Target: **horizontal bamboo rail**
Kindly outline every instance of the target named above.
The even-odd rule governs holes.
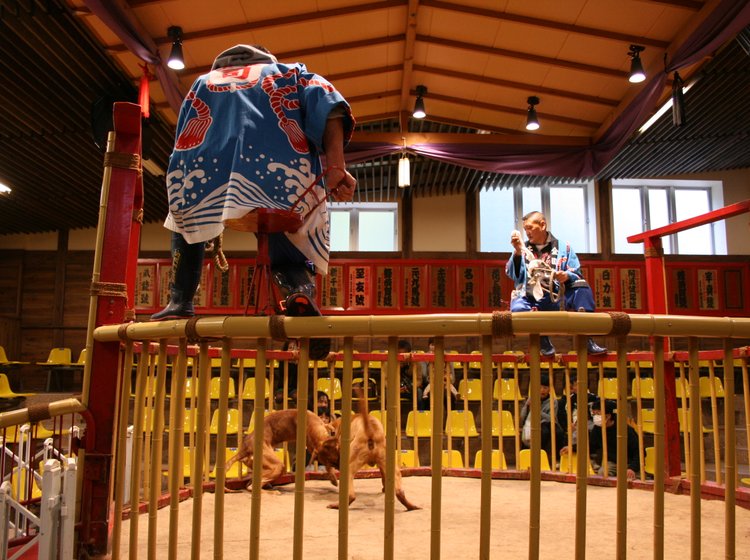
[[[318,337],[324,334],[331,337],[388,337],[396,333],[400,336],[454,336],[501,335],[496,326],[495,314],[479,313],[475,314],[451,314],[327,317],[255,317],[215,316],[189,320],[179,320],[148,323],[131,323],[122,330],[120,325],[99,326],[94,333],[94,339],[104,342],[112,342],[125,338],[131,340],[148,340],[185,337],[194,338],[251,337],[272,338],[271,322],[277,322],[276,332],[282,329],[288,338]],[[630,328],[625,334],[632,336],[646,336],[681,337],[692,336],[714,338],[750,338],[750,318],[700,317],[669,315],[629,314]],[[537,333],[577,335],[611,335],[615,330],[615,318],[607,313],[537,312],[509,314],[512,329],[501,334],[525,335]]]

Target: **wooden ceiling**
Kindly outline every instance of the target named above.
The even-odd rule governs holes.
[[[449,2],[440,0],[291,0],[271,3],[249,0],[120,0],[101,3],[120,6],[153,53],[166,60],[171,44],[167,28],[181,26],[186,69],[167,76],[183,95],[197,76],[207,71],[218,52],[238,43],[263,44],[283,61],[299,61],[331,80],[351,104],[359,126],[355,138],[386,137],[396,142],[407,135],[428,131],[434,138],[458,133],[485,134],[489,141],[587,145],[597,141],[643,86],[628,82],[630,44],[644,45],[642,59],[648,75],[663,71],[664,61],[709,14],[720,0],[474,0]],[[107,107],[112,99],[134,100],[144,64],[93,10],[94,0],[33,0],[26,2],[0,0],[0,93],[4,110],[0,116],[0,180],[13,188],[12,194],[0,197],[0,234],[71,229],[96,225],[102,156],[91,138],[92,107]],[[690,115],[708,115],[700,125],[672,128],[669,113],[647,132],[632,139],[606,170],[608,176],[639,176],[750,167],[750,148],[736,149],[728,160],[727,145],[745,140],[750,130],[750,116],[737,100],[749,98],[750,57],[734,38],[706,59],[680,71],[686,83],[697,82],[687,96]],[[412,186],[406,191],[395,189],[395,156],[355,165],[362,200],[465,191],[510,184],[533,184],[550,178],[498,175],[416,157],[413,161]],[[147,125],[150,140],[150,161],[166,169],[177,115],[158,79],[151,79],[152,116]],[[162,220],[167,210],[162,177],[148,172],[144,174],[147,222]],[[539,96],[538,114],[542,127],[532,134],[525,130],[527,97]],[[421,121],[410,117],[417,86],[426,86],[427,119]],[[655,143],[665,141],[658,161],[652,161]],[[699,92],[702,106],[690,99]],[[723,97],[730,104],[715,108]],[[667,99],[671,90],[666,87],[661,100]]]

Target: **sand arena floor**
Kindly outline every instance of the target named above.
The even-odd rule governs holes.
[[[443,477],[441,544],[441,558],[479,558],[479,525],[480,483],[478,479]],[[517,480],[493,480],[492,485],[491,558],[519,559],[528,558],[529,483]],[[357,500],[349,508],[349,559],[354,560],[383,559],[384,497],[379,479],[356,479]],[[542,487],[540,557],[545,558],[573,558],[575,531],[575,485],[544,481]],[[338,499],[337,489],[326,481],[308,481],[305,488],[304,523],[304,559],[329,559],[338,557],[338,512],[325,507]],[[413,560],[430,558],[431,478],[404,477],[404,487],[407,497],[424,509],[408,512],[396,501],[395,526],[395,558]],[[276,488],[276,493],[264,492],[261,502],[260,558],[273,560],[292,558],[293,537],[294,484]],[[614,488],[587,486],[587,558],[614,558],[616,542],[616,492]],[[628,558],[653,558],[653,493],[632,488],[628,493]],[[224,559],[249,558],[251,494],[244,492],[225,495]],[[666,493],[665,498],[665,558],[682,560],[690,557],[690,537],[689,496]],[[702,559],[724,559],[724,501],[701,501],[702,536]],[[203,495],[201,542],[201,558],[213,558],[213,516],[215,495],[208,493]],[[190,558],[193,499],[180,503],[178,558]],[[736,508],[736,558],[750,558],[750,511]],[[167,507],[159,510],[157,518],[157,558],[167,558],[169,511]],[[144,513],[139,520],[139,558],[146,558],[148,516]],[[127,557],[129,522],[125,521],[123,527],[122,557]]]

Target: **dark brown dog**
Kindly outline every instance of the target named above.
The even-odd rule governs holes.
[[[353,482],[354,474],[366,465],[374,464],[378,467],[385,489],[386,446],[385,433],[381,421],[369,415],[366,400],[359,391],[359,414],[353,417],[351,423],[351,435],[349,473],[349,505],[356,499]],[[318,458],[321,463],[339,468],[341,440],[340,422],[334,422],[333,426],[338,430],[336,435],[323,442],[318,453]],[[397,463],[395,471],[395,494],[398,500],[409,510],[421,509],[420,507],[410,502],[406,497],[402,487],[402,480],[400,467]],[[340,503],[336,502],[328,505],[328,508],[338,509]]]
[[[280,443],[297,440],[297,409],[287,409],[269,413],[264,418],[264,423],[261,467],[262,471],[261,480],[261,487],[267,487],[280,477],[286,470],[283,462],[279,459],[274,450]],[[321,419],[310,411],[306,411],[307,420],[306,435],[306,447],[313,457],[317,456],[322,445],[330,436],[330,426],[326,425]],[[230,458],[226,464],[227,471],[237,461],[241,461],[252,471],[253,465],[254,432],[244,438],[237,454]],[[318,461],[325,465],[332,483],[336,486],[337,480],[331,465],[324,463],[319,457]],[[304,468],[304,460],[297,459],[298,468]],[[250,488],[250,482],[246,487]]]

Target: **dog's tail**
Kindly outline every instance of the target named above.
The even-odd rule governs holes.
[[[353,388],[353,392],[359,401],[358,409],[362,419],[365,433],[367,436],[368,448],[373,449],[374,447],[373,432],[371,422],[375,420],[369,416],[368,404],[366,396],[361,388],[358,386]]]

